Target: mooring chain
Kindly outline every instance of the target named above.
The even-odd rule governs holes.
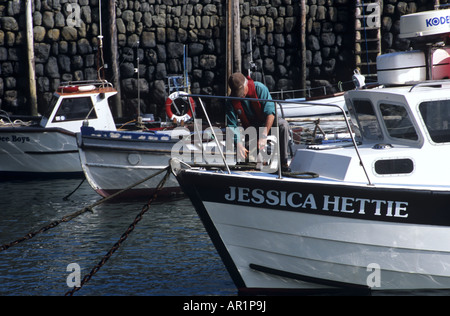
[[[59,224],[63,222],[67,222],[80,215],[86,212],[92,212],[92,208],[90,207],[86,207],[74,213],[65,216],[59,220],[54,221],[38,230],[33,232],[31,232],[20,238],[12,242],[0,246],[0,251],[6,250],[7,249],[19,243],[32,238],[36,235],[40,233],[44,232],[59,225]]]
[[[100,269],[109,259],[121,245],[128,237],[129,235],[140,221],[145,213],[149,210],[151,204],[157,197],[158,192],[162,189],[171,172],[171,168],[167,167],[163,170],[167,170],[167,171],[164,177],[157,186],[153,195],[149,200],[146,205],[143,206],[143,208],[119,239],[112,247],[104,256],[99,262],[98,264],[93,267],[89,274],[85,275],[85,276],[81,282],[79,287],[75,287],[64,295],[71,296],[77,291],[81,289],[83,285],[89,281],[95,273],[97,273]]]
[[[171,167],[167,166],[167,167],[138,182],[133,184],[126,188],[96,202],[78,211],[71,214],[65,216],[59,220],[54,221],[36,231],[28,233],[22,237],[14,241],[0,246],[0,252],[5,250],[24,241],[32,238],[37,235],[57,226],[63,222],[67,222],[87,212],[93,212],[93,208],[107,201],[116,197],[126,191],[164,172],[165,171],[169,172]]]

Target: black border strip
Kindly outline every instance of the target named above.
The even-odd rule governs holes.
[[[376,70],[379,72],[380,71],[391,71],[406,70],[418,68],[426,68],[426,66],[424,65],[422,66],[414,66],[406,67],[392,68],[380,69]]]
[[[370,292],[370,288],[368,286],[350,283],[345,282],[335,281],[312,277],[298,274],[284,271],[263,266],[251,263],[248,266],[252,269],[257,271],[275,275],[282,277],[293,279],[316,284],[335,287],[339,288],[348,289],[366,290],[366,291]]]
[[[26,154],[33,155],[54,155],[63,154],[74,153],[78,153],[78,150],[68,150],[64,151],[27,151],[23,152]]]

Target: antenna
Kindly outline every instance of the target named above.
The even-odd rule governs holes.
[[[252,31],[251,26],[249,26],[249,30],[250,44],[250,62],[249,60],[250,66],[248,70],[248,75],[250,78],[252,70],[256,69],[256,64],[253,60],[253,54],[252,37]]]
[[[97,76],[98,80],[103,80],[105,75],[104,72],[105,65],[104,61],[103,50],[103,43],[102,22],[102,13],[101,0],[99,0],[99,26],[98,45],[99,49],[97,58],[98,58],[97,72]]]

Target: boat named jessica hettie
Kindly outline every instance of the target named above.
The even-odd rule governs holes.
[[[320,289],[407,290],[450,289],[450,170],[448,160],[450,154],[450,56],[448,20],[450,9],[405,15],[401,19],[401,36],[412,37],[416,50],[382,55],[377,59],[379,87],[345,92],[345,101],[351,118],[342,113],[355,135],[350,142],[312,145],[297,149],[290,165],[292,173],[280,175],[254,171],[238,171],[230,172],[186,167],[184,163],[172,159],[172,168],[183,190],[190,198],[222,259],[239,290],[247,293]],[[447,23],[441,28],[440,21]]]

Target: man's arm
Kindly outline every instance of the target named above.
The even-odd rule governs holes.
[[[263,135],[259,138],[258,145],[258,149],[262,149],[266,146],[267,142],[267,135],[269,135],[270,130],[273,124],[275,117],[275,106],[274,102],[266,101],[261,101],[263,108],[264,114],[266,115],[266,119],[264,127]],[[261,83],[257,82],[255,86],[259,100],[260,99],[273,100],[267,87]]]
[[[246,158],[248,154],[248,151],[242,143],[240,137],[240,132],[238,124],[238,117],[237,117],[232,105],[231,102],[227,102],[226,109],[227,128],[228,128],[233,132],[234,136],[234,143],[236,144],[238,159],[242,159],[242,160]]]
[[[265,85],[259,82],[255,82],[255,87],[257,95],[259,99],[272,100],[272,98],[268,89]],[[272,115],[270,114],[275,115],[275,103],[270,101],[261,101],[261,106],[262,104],[264,114],[267,116]]]

